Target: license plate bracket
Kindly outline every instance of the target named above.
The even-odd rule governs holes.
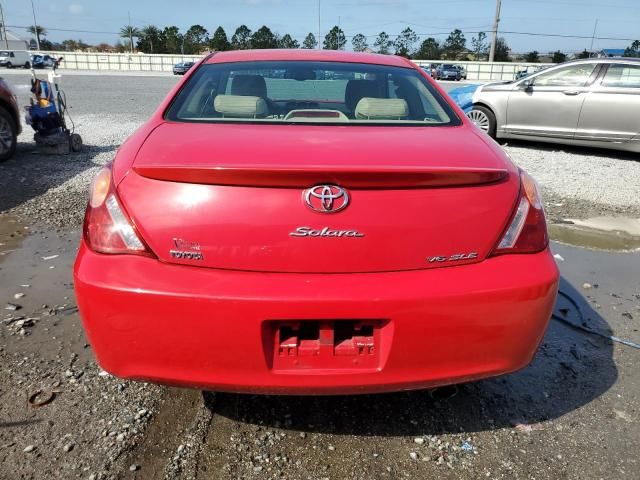
[[[328,370],[360,371],[364,369],[375,370],[380,369],[381,353],[384,342],[384,331],[389,322],[381,319],[342,319],[338,320],[300,320],[272,321],[269,328],[271,340],[269,344],[273,346],[271,358],[271,366],[274,371]]]

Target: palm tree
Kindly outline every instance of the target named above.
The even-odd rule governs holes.
[[[40,44],[41,38],[47,35],[47,29],[39,25],[34,25],[36,26],[29,26],[27,29],[28,32],[36,36],[38,45]]]
[[[158,37],[160,31],[156,26],[150,25],[143,28],[140,32],[141,37],[145,39],[149,42],[150,48],[150,52],[148,53],[153,53],[154,46],[153,45],[153,39]]]
[[[134,47],[133,44],[133,37],[139,38],[141,34],[140,33],[139,29],[131,25],[126,25],[120,29],[120,37],[129,39],[130,45],[130,50],[132,54]]]

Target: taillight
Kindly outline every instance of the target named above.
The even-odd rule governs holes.
[[[83,231],[85,241],[90,249],[96,252],[110,254],[134,254],[152,256],[151,252],[141,239],[131,221],[124,210],[115,190],[112,179],[111,169],[108,165],[98,173],[91,186],[90,196],[85,215]]]
[[[544,212],[540,193],[535,181],[526,172],[520,171],[521,183],[520,196],[514,213],[508,227],[491,255],[497,255],[509,253],[534,253],[544,250],[548,244],[548,237]]]

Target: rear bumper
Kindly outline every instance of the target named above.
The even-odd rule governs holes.
[[[381,392],[434,387],[508,373],[525,367],[532,359],[546,329],[557,293],[558,270],[548,250],[534,255],[503,255],[477,264],[420,271],[368,274],[279,274],[225,271],[165,264],[149,258],[132,256],[110,256],[93,253],[82,243],[74,270],[75,289],[85,329],[101,367],[119,377],[222,391],[286,394],[335,394]],[[265,326],[277,320],[382,319],[388,325],[378,367],[372,370],[345,369],[274,370],[270,335]]]

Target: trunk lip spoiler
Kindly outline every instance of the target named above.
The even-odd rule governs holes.
[[[278,188],[305,188],[319,184],[335,184],[354,189],[459,187],[492,184],[504,181],[508,178],[510,173],[507,168],[458,167],[439,167],[395,166],[391,167],[333,166],[309,166],[299,167],[266,165],[222,166],[172,165],[152,166],[134,165],[133,170],[141,176],[156,180],[184,183],[227,186],[269,187]]]

